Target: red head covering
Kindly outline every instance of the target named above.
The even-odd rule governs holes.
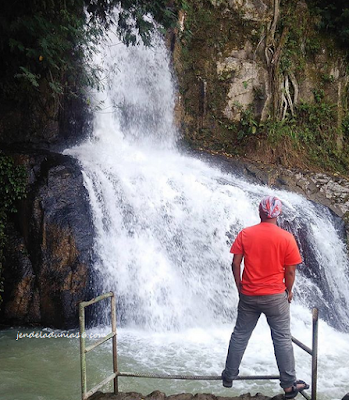
[[[281,202],[277,197],[273,196],[267,196],[261,200],[259,207],[260,211],[261,211],[265,214],[267,218],[275,218],[279,216],[281,212],[282,207],[282,203]]]

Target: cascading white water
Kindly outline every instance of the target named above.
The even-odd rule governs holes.
[[[96,262],[94,266],[104,291],[113,290],[117,293],[119,321],[122,327],[119,339],[122,354],[130,363],[132,369],[144,370],[146,364],[151,371],[206,374],[219,374],[223,367],[230,332],[236,314],[237,296],[230,269],[231,257],[229,250],[232,240],[241,228],[259,222],[257,210],[260,198],[272,192],[269,188],[250,184],[196,158],[180,153],[175,146],[178,135],[173,123],[175,91],[166,48],[161,38],[154,38],[152,48],[141,46],[127,48],[121,43],[108,43],[99,63],[107,73],[105,92],[98,94],[98,102],[103,100],[100,111],[95,114],[93,136],[83,144],[64,152],[80,159],[90,199],[96,233],[95,244]],[[298,239],[305,262],[297,278],[295,299],[292,310],[294,336],[310,345],[310,308],[317,305],[329,321],[344,330],[349,327],[348,259],[344,243],[336,229],[333,216],[323,207],[317,206],[292,193],[272,191],[283,200],[284,210],[281,225],[292,231]],[[346,391],[348,369],[342,369],[349,356],[349,336],[321,322],[320,339],[320,353],[328,358],[320,362],[319,382],[320,399],[340,398]],[[241,371],[246,374],[274,374],[276,370],[267,324],[262,319],[245,355]],[[225,393],[221,386],[187,386],[171,383],[165,389],[170,392],[206,390]],[[310,379],[310,361],[300,351],[296,350],[299,377]],[[279,391],[276,383],[261,387],[239,381],[234,387],[239,391]],[[337,372],[329,387],[326,377],[334,368]],[[330,335],[333,342],[330,348],[325,335]]]

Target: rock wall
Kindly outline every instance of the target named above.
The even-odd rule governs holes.
[[[0,311],[0,323],[20,325],[36,324],[62,328],[76,327],[78,323],[77,303],[88,297],[93,241],[93,227],[90,215],[87,193],[83,185],[82,175],[78,163],[72,159],[56,153],[84,139],[91,132],[91,112],[84,98],[71,96],[52,96],[49,87],[40,86],[41,95],[32,99],[25,98],[20,101],[1,99],[0,110],[0,151],[12,156],[21,164],[26,167],[28,179],[27,190],[27,198],[18,205],[18,213],[13,218],[7,229],[9,243],[5,251],[6,258],[3,269],[5,291],[2,296],[4,301]]]
[[[272,136],[273,126],[270,121],[291,120],[297,116],[296,107],[302,104],[314,104],[322,99],[332,105],[333,123],[339,130],[334,134],[328,126],[320,135],[323,142],[325,137],[334,142],[333,151],[341,152],[343,148],[343,134],[339,133],[344,114],[347,110],[347,91],[349,80],[346,57],[330,38],[322,36],[316,28],[318,21],[310,11],[306,2],[301,0],[282,2],[278,0],[209,0],[203,1],[193,0],[181,14],[174,50],[174,64],[177,72],[179,89],[177,119],[186,139],[195,148],[202,148],[247,157],[251,160],[272,164],[277,163],[285,167],[312,168],[307,145],[314,147],[313,159],[317,159],[316,146],[312,141],[317,132],[302,132],[302,138],[294,138],[280,129],[279,134],[285,135],[286,141]],[[303,144],[293,149],[294,141],[299,141]]]
[[[9,232],[10,242],[6,252],[6,259],[4,272],[5,284],[4,303],[2,307],[2,321],[11,324],[39,324],[45,326],[68,328],[78,326],[78,302],[87,299],[92,259],[93,237],[93,226],[90,213],[87,193],[84,187],[82,175],[76,160],[66,156],[48,152],[36,152],[29,155],[17,155],[17,159],[26,166],[28,173],[28,196],[20,205],[17,217]]]
[[[0,147],[20,150],[24,148],[53,149],[61,150],[80,141],[90,133],[91,111],[83,97],[71,97],[53,98],[48,90],[42,95],[42,101],[28,103],[26,98],[22,105],[12,101],[5,102],[0,99]]]

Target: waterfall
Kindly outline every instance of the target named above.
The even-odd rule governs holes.
[[[103,92],[96,94],[95,102],[99,109],[95,114],[93,136],[84,143],[64,152],[79,159],[89,194],[96,234],[94,251],[96,255],[94,268],[104,291],[113,290],[117,295],[119,325],[133,334],[125,335],[124,342],[136,347],[139,332],[148,332],[147,346],[152,348],[152,356],[146,355],[148,364],[159,366],[159,354],[179,346],[173,335],[184,333],[189,355],[198,362],[194,365],[188,359],[183,368],[214,370],[219,373],[223,365],[228,337],[225,333],[222,346],[220,330],[230,332],[235,317],[238,297],[232,278],[230,246],[239,230],[259,222],[258,205],[261,198],[269,194],[276,194],[284,202],[280,225],[294,234],[299,244],[304,262],[300,265],[297,276],[292,314],[296,329],[301,336],[310,331],[310,308],[318,306],[327,333],[337,336],[338,344],[346,341],[346,335],[332,328],[347,331],[349,326],[348,261],[344,240],[336,218],[326,208],[310,202],[298,195],[248,183],[231,173],[223,172],[219,167],[203,161],[196,157],[181,153],[176,147],[179,136],[172,120],[176,93],[167,50],[161,38],[155,36],[152,47],[147,48],[142,45],[128,48],[120,43],[108,42],[101,53],[99,63],[106,73]],[[267,357],[257,344],[251,344],[254,354],[247,353],[246,358],[255,366],[262,354],[261,366],[251,372],[276,372],[272,354]],[[348,345],[343,345],[329,368],[339,368],[342,359],[339,353],[349,354]],[[157,340],[169,340],[170,335],[175,345],[156,346]],[[132,351],[132,357],[140,362],[144,350]],[[203,350],[210,353],[210,361],[199,361]],[[259,340],[268,341],[268,332],[265,326]],[[344,383],[342,375],[335,383],[339,387]],[[218,338],[221,350],[215,352]],[[153,341],[149,339],[150,332],[156,337]]]

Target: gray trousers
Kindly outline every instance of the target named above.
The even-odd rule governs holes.
[[[276,360],[280,375],[280,384],[282,388],[288,388],[296,381],[295,368],[295,362],[290,330],[290,307],[286,292],[278,294],[259,296],[249,296],[240,294],[240,299],[238,307],[238,314],[236,324],[231,337],[226,362],[225,369],[223,372],[225,378],[231,380],[237,377],[239,373],[239,367],[244,353],[251,335],[257,323],[261,313],[265,313],[269,326],[270,326]]]

